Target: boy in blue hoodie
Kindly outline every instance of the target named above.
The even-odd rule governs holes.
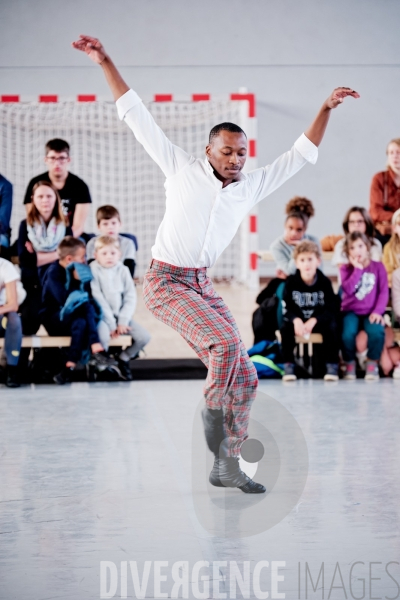
[[[81,358],[82,354],[86,349],[90,348],[91,356],[89,363],[101,370],[113,365],[114,361],[105,356],[103,347],[100,342],[97,331],[96,312],[90,289],[90,269],[86,265],[86,248],[84,242],[71,236],[67,236],[61,242],[58,247],[59,260],[51,265],[47,271],[44,281],[42,296],[42,307],[40,312],[41,322],[50,336],[71,336],[71,343],[68,349],[65,364],[61,372],[54,377],[54,381],[60,385],[71,382],[74,369]],[[70,300],[76,300],[75,305]]]

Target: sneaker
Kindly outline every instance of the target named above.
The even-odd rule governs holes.
[[[99,372],[101,372],[111,367],[117,367],[117,361],[111,357],[107,356],[107,354],[103,352],[98,352],[100,353],[91,354],[88,364],[93,367]]]
[[[284,366],[284,374],[282,378],[282,380],[287,382],[289,381],[293,381],[297,380],[297,378],[295,374],[295,365],[292,363],[285,363]]]
[[[18,368],[17,366],[7,365],[7,373],[6,386],[10,388],[16,388],[20,387],[20,384],[18,376]]]
[[[129,361],[125,361],[119,358],[118,363],[118,367],[121,374],[122,379],[126,380],[127,381],[132,381],[133,378],[131,370],[129,365]]]
[[[67,367],[65,366],[60,373],[59,373],[53,377],[53,381],[57,384],[59,385],[63,385],[67,383],[71,383],[73,377],[74,367]]]
[[[334,364],[328,363],[326,365],[326,373],[324,377],[325,382],[326,381],[338,381],[338,364]]]
[[[360,369],[365,371],[367,359],[367,356],[368,350],[366,350],[362,352],[357,352],[356,355]]]
[[[379,380],[379,369],[377,361],[367,360],[366,367],[366,371],[364,379],[367,380]]]
[[[393,371],[392,375],[393,379],[400,379],[400,364],[399,364],[397,365],[396,365]]]
[[[352,362],[347,362],[345,363],[346,371],[345,369],[344,379],[347,380],[355,380],[356,378],[356,365],[355,361],[350,361]]]

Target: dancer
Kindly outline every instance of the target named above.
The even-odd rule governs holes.
[[[152,260],[144,281],[144,300],[148,309],[159,319],[179,332],[209,368],[204,391],[206,405],[203,414],[207,444],[216,457],[210,480],[214,486],[237,487],[246,493],[261,493],[266,491],[264,486],[251,480],[239,467],[240,446],[246,440],[251,404],[255,397],[258,382],[256,370],[249,358],[232,315],[221,298],[214,291],[207,272],[231,241],[244,217],[254,205],[276,189],[308,162],[315,163],[331,110],[343,102],[346,96],[360,97],[351,88],[337,88],[323,105],[312,125],[295,143],[293,147],[270,165],[247,174],[242,173],[247,153],[247,138],[241,128],[231,123],[218,124],[211,130],[205,160],[196,159],[171,143],[155,122],[137,94],[128,87],[98,39],[82,35],[72,46],[86,53],[93,61],[101,66],[116,101],[119,117],[127,123],[137,139],[166,175],[166,211],[152,248]]]

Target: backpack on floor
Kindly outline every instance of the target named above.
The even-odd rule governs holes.
[[[281,350],[279,342],[273,341],[262,340],[249,349],[248,352],[251,360],[255,365],[259,379],[264,378],[278,378],[283,376],[284,372]]]

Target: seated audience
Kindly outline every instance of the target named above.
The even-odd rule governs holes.
[[[391,286],[393,272],[400,267],[400,208],[393,214],[392,221],[392,234],[388,242],[384,247],[383,258],[383,263],[386,269],[388,275],[389,285]]]
[[[82,357],[86,350],[90,348],[91,354],[90,363],[102,370],[115,363],[102,354],[104,349],[100,342],[97,330],[98,321],[96,312],[97,306],[91,297],[90,282],[92,277],[89,268],[85,263],[85,256],[86,248],[83,241],[67,235],[60,243],[58,247],[59,260],[53,263],[48,269],[44,280],[42,298],[42,307],[40,313],[41,321],[50,336],[72,336],[64,367],[60,373],[54,377],[54,381],[61,385],[71,381],[75,367]]]
[[[21,271],[21,279],[27,294],[27,298],[21,310],[24,335],[35,334],[40,324],[38,315],[40,309],[42,284],[45,274],[51,263],[58,260],[57,246],[64,237],[71,234],[71,228],[66,226],[66,220],[63,214],[60,199],[57,191],[49,181],[38,181],[32,189],[32,200],[29,206],[27,218],[21,222],[20,226],[17,246]]]
[[[0,254],[2,254],[2,248],[9,248],[10,244],[10,237],[11,231],[10,226],[10,222],[12,207],[13,190],[12,185],[5,177],[0,174]]]
[[[294,248],[293,258],[297,268],[296,274],[287,277],[283,297],[284,308],[283,323],[281,330],[282,350],[285,373],[283,377],[284,381],[296,380],[294,360],[295,335],[308,337],[311,333],[321,333],[323,337],[322,349],[326,365],[326,373],[324,379],[328,381],[338,381],[339,345],[339,337],[337,321],[338,313],[337,298],[334,293],[331,282],[318,268],[321,262],[321,255],[319,247],[315,242],[304,240]]]
[[[379,240],[375,238],[374,226],[371,218],[365,208],[356,206],[353,206],[347,211],[342,224],[345,236],[356,231],[364,233],[370,241],[371,248],[370,252],[371,260],[378,261],[378,262],[382,260],[382,246]],[[332,264],[339,267],[344,264],[348,264],[349,260],[344,250],[345,241],[345,237],[344,237],[335,244],[332,260]]]
[[[19,305],[25,300],[26,293],[21,283],[19,275],[16,269],[12,263],[0,257],[0,337],[5,337],[5,350],[7,365],[7,373],[6,386],[13,388],[20,386],[17,369],[22,341],[22,331],[21,322],[18,312]]]
[[[143,327],[133,320],[133,316],[136,306],[136,290],[129,269],[122,264],[119,240],[109,236],[101,236],[95,239],[94,249],[95,260],[90,264],[93,276],[91,283],[92,295],[102,309],[102,316],[98,330],[101,343],[107,352],[110,344],[110,339],[125,334],[131,334],[134,340],[132,345],[119,354],[118,364],[122,377],[127,380],[133,379],[129,364],[130,359],[137,357],[140,351],[150,341],[150,335]]]
[[[75,237],[82,237],[87,241],[92,235],[83,233],[90,206],[91,200],[89,189],[85,182],[75,175],[69,172],[70,156],[70,149],[69,145],[66,141],[59,139],[53,139],[47,142],[45,149],[46,155],[44,160],[49,170],[33,178],[29,183],[26,192],[24,201],[28,215],[32,199],[33,186],[40,181],[45,181],[50,182],[59,193],[61,200],[63,214]]]
[[[136,252],[136,248],[132,239],[125,234],[120,234],[121,226],[121,222],[120,215],[117,209],[110,205],[106,205],[99,208],[96,213],[97,225],[101,236],[108,236],[119,241],[119,246],[121,254],[121,260],[124,265],[128,267],[132,277],[134,276]],[[94,260],[95,250],[95,242],[97,238],[92,238],[87,245],[87,258],[89,263]]]
[[[349,260],[349,264],[343,264],[340,268],[340,272],[342,284],[342,300],[341,304],[342,316],[342,346],[343,358],[346,364],[345,379],[356,379],[356,338],[359,331],[364,329],[368,338],[368,347],[365,379],[372,380],[379,378],[378,362],[384,346],[385,335],[384,326],[384,315],[389,295],[386,271],[382,263],[371,260],[370,253],[371,244],[369,239],[364,233],[357,231],[347,235],[344,250]]]
[[[386,150],[387,158],[387,169],[376,174],[372,180],[370,192],[370,213],[376,229],[383,245],[387,243],[392,233],[391,219],[395,211],[400,208],[400,138],[390,140]]]
[[[288,202],[285,208],[286,212],[286,218],[284,232],[283,236],[279,237],[271,244],[270,249],[276,263],[276,276],[282,279],[285,279],[296,272],[296,266],[293,254],[295,247],[303,240],[309,240],[315,242],[321,252],[320,244],[317,238],[306,233],[309,218],[314,215],[314,208],[312,202],[306,198],[296,196],[292,200]]]

